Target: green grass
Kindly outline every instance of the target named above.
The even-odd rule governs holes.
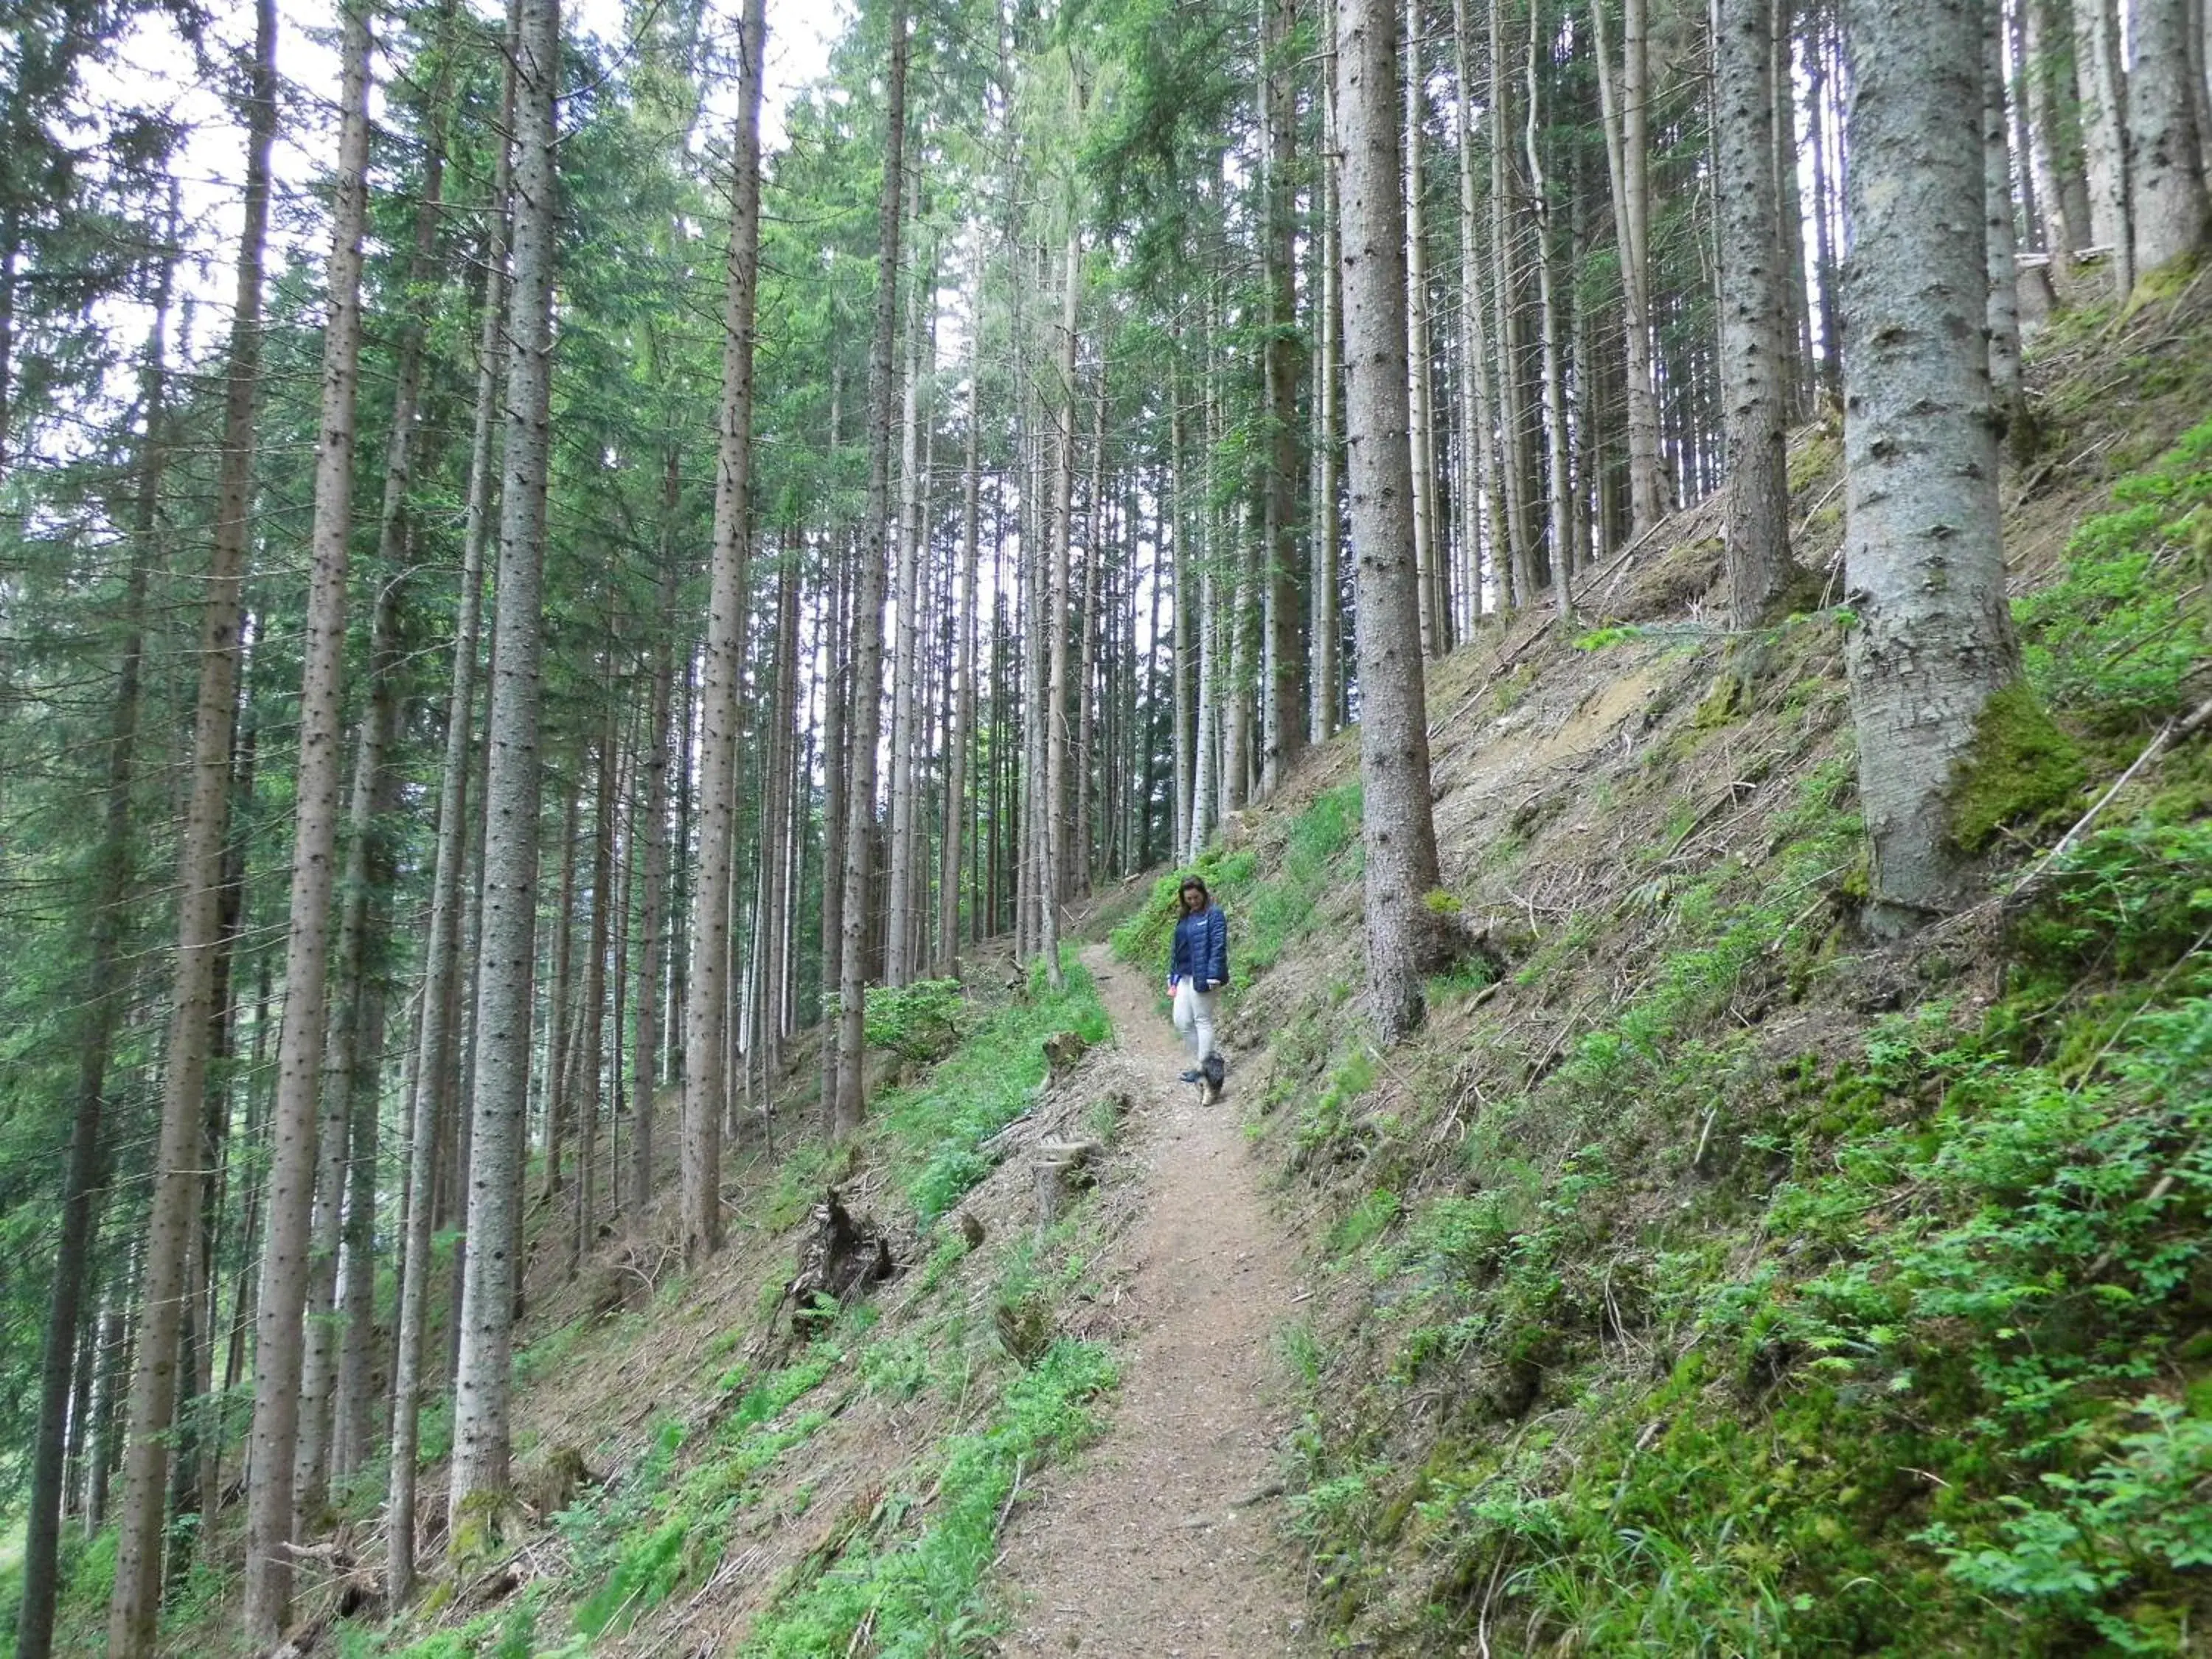
[[[1064,990],[1053,992],[1037,969],[1026,993],[996,1007],[969,1014],[969,1035],[921,1083],[885,1092],[874,1104],[893,1167],[919,1219],[927,1226],[947,1212],[994,1167],[981,1145],[1022,1114],[1048,1069],[1041,1044],[1056,1033],[1072,1029],[1093,1043],[1103,1041],[1109,1029],[1107,1016],[1086,969],[1068,952],[1063,957]]]
[[[883,1516],[920,1515],[920,1522],[901,1539],[857,1538],[831,1566],[810,1581],[793,1585],[757,1623],[740,1652],[759,1659],[823,1659],[855,1651],[864,1623],[873,1631],[872,1653],[902,1659],[967,1651],[998,1627],[983,1594],[982,1576],[996,1553],[1000,1523],[1018,1480],[1077,1447],[1098,1427],[1091,1403],[1117,1380],[1115,1361],[1101,1345],[1062,1339],[1006,1386],[986,1429],[951,1438],[942,1447],[938,1498],[927,1506],[910,1491],[885,1497]]]
[[[1231,990],[1242,990],[1279,961],[1286,950],[1308,935],[1317,921],[1317,908],[1333,887],[1358,877],[1361,866],[1362,791],[1356,781],[1321,793],[1285,829],[1270,871],[1263,874],[1261,856],[1255,848],[1206,848],[1190,871],[1178,870],[1159,878],[1146,902],[1115,928],[1109,938],[1116,956],[1143,969],[1164,971],[1178,911],[1180,883],[1187,874],[1196,873],[1230,918]]]
[[[1570,1026],[1544,1075],[1462,1098],[1465,1173],[1443,1183],[1418,1143],[1380,1116],[1309,1104],[1294,1165],[1358,1170],[1328,1247],[1371,1280],[1368,1310],[1339,1350],[1306,1353],[1293,1526],[1310,1542],[1322,1616],[1352,1645],[1379,1635],[1441,1651],[1511,1632],[1506,1649],[1640,1655],[1861,1651],[2041,1655],[2196,1652],[2212,1620],[2212,765],[2195,745],[2177,751],[2049,871],[1996,940],[1924,955],[1893,995],[1917,1012],[1875,1020],[1838,1062],[1835,1036],[1794,1058],[1776,1038],[1793,1003],[1822,994],[1852,945],[1823,897],[1859,891],[1865,874],[1849,753],[1824,760],[1772,823],[1765,850],[1651,877],[1613,915],[1579,913],[1522,964],[1509,993],[1571,981],[1578,1030],[1557,1003],[1535,1042],[1505,1020],[1496,1032],[1528,1054]],[[1999,847],[2052,837],[2163,723],[2195,705],[2212,643],[2204,587],[2212,537],[2212,422],[2154,460],[2072,538],[2065,574],[2020,607],[2030,683],[2081,759],[2081,774],[1987,814]],[[1291,1011],[1278,1045],[1304,1078],[1316,1074],[1310,1011]],[[1474,1054],[1494,1037],[1481,1012],[1463,1041]],[[1407,1451],[1414,1410],[1437,1425]],[[1643,950],[1616,962],[1626,923]]]
[[[2212,419],[2187,432],[2152,464],[2114,486],[2112,509],[2085,520],[2069,540],[2065,568],[2060,580],[2023,598],[2015,607],[2030,682],[2053,710],[2094,737],[2125,738],[2185,710],[2194,699],[2186,683],[2212,654],[2212,604],[2205,583],[2212,574]]]

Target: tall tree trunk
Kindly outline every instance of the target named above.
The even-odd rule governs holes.
[[[494,1531],[509,1486],[513,1326],[521,1233],[520,1207],[531,1066],[532,988],[538,896],[543,571],[550,439],[550,315],[556,248],[556,109],[561,58],[560,0],[522,0],[514,35],[514,269],[495,616],[489,693],[483,886],[478,922],[464,1272],[455,1366],[454,1436],[448,1494],[448,1536],[458,1538],[473,1515],[479,1532]]]
[[[1607,58],[1605,0],[1592,0],[1591,16],[1622,282],[1632,534],[1640,537],[1668,510],[1666,480],[1661,459],[1660,424],[1653,362],[1650,290],[1649,78],[1645,0],[1622,0],[1623,49],[1618,84]],[[1492,4],[1492,53],[1504,50]]]
[[[404,579],[395,563],[379,595],[371,627],[369,702],[358,734],[348,816],[346,865],[339,891],[339,927],[330,1014],[319,1070],[320,1111],[305,1298],[293,1480],[298,1537],[319,1530],[327,1500],[341,1333],[333,1316],[338,1305],[338,1270],[349,1170],[366,1149],[349,1146],[363,1050],[361,1040],[364,1002],[373,992],[368,971],[375,821],[389,748],[397,730],[399,607]]]
[[[1833,125],[1839,118],[1832,107],[1837,77],[1831,72],[1832,46],[1828,20],[1815,15],[1806,51],[1814,201],[1814,268],[1819,335],[1819,379],[1822,391],[1831,400],[1839,400],[1841,386],[1839,283],[1838,249],[1840,240],[1838,216],[1834,210],[1841,183],[1828,164]]]
[[[1397,87],[1395,0],[1340,0],[1335,68],[1342,132],[1338,161],[1342,205],[1350,490],[1358,580],[1358,610],[1369,994],[1371,1015],[1384,1041],[1395,1040],[1418,1023],[1423,1012],[1422,938],[1428,914],[1423,899],[1438,883],[1410,521],[1412,461],[1407,431],[1403,200],[1395,119]]]
[[[583,781],[580,770],[568,781],[561,821],[559,873],[552,922],[553,936],[550,984],[546,1000],[546,1060],[543,1097],[544,1157],[539,1202],[547,1204],[562,1190],[574,1091],[573,1069],[569,1062],[573,1040],[575,891]]]
[[[761,1073],[770,1089],[780,1063],[784,1021],[781,999],[787,888],[786,842],[787,837],[796,704],[793,694],[797,647],[796,538],[787,533],[778,564],[770,646],[773,682],[764,736],[765,770],[757,844],[762,891],[757,952],[761,960]]]
[[[892,665],[892,721],[890,747],[888,902],[885,910],[885,980],[899,987],[910,981],[917,934],[915,898],[917,824],[915,749],[921,669],[918,611],[921,605],[922,423],[921,404],[924,334],[921,297],[933,284],[933,259],[921,259],[908,289],[905,368],[902,394],[902,439],[894,610],[896,620]],[[909,215],[919,222],[918,203]]]
[[[1486,544],[1494,557],[1502,543],[1498,529],[1498,483],[1495,465],[1494,417],[1489,393],[1493,359],[1485,329],[1473,110],[1478,90],[1473,76],[1471,6],[1468,0],[1453,0],[1457,97],[1454,100],[1460,194],[1462,467],[1458,486],[1463,499],[1468,587],[1467,604],[1470,617],[1480,613],[1482,586],[1482,548]]]
[[[681,479],[678,447],[672,441],[665,458],[659,539],[661,574],[656,610],[653,672],[643,761],[646,775],[641,829],[633,828],[633,838],[642,838],[642,872],[635,1004],[633,1085],[635,1101],[625,1212],[632,1233],[641,1236],[648,1225],[655,1151],[655,1100],[660,1073],[663,921],[669,866],[668,825],[670,725],[674,698],[676,607],[678,592],[675,542]]]
[[[1849,133],[1851,251],[1846,270],[1846,584],[1857,623],[1847,639],[1847,665],[1859,744],[1860,789],[1874,854],[1869,925],[1899,933],[1968,900],[1973,871],[1948,838],[1948,790],[1991,696],[2019,681],[2019,658],[2007,603],[1984,331],[1984,240],[1966,231],[1981,221],[1984,191],[1980,125],[1983,0],[1929,0],[1917,6],[1863,9],[1847,17],[1846,43],[1855,88]]]
[[[943,895],[937,952],[939,974],[958,977],[961,939],[959,890],[969,760],[975,714],[976,623],[981,473],[980,465],[980,387],[982,368],[980,330],[983,307],[986,264],[983,240],[978,234],[970,301],[977,333],[972,345],[967,398],[957,637],[954,665],[957,685],[949,750],[940,880]]]
[[[2191,0],[2134,0],[2131,13],[2134,65],[2127,84],[2130,226],[2133,239],[2132,274],[2145,276],[2203,251],[2212,233],[2212,204],[2208,204],[2203,143],[2207,136],[2197,131],[2197,95],[2203,86],[2200,54],[2191,50]]]
[[[872,875],[872,833],[876,817],[876,761],[881,726],[882,624],[890,489],[890,439],[904,155],[906,83],[909,49],[906,0],[891,0],[885,115],[884,172],[878,211],[878,271],[870,357],[867,499],[854,626],[854,644],[840,949],[837,1071],[830,1122],[834,1138],[846,1139],[858,1129],[865,1109],[865,996],[868,913]]]
[[[179,933],[151,1210],[144,1229],[149,1256],[130,1397],[114,1585],[109,1608],[108,1647],[114,1659],[142,1659],[151,1653],[160,1603],[161,1536],[185,1269],[201,1194],[199,1160],[227,832],[230,762],[240,654],[241,587],[247,550],[262,333],[261,295],[270,197],[270,158],[277,118],[275,0],[257,0],[254,58],[246,101],[247,154],[216,511],[201,631],[190,790],[179,861]]]
[[[339,1304],[343,1316],[331,1455],[332,1478],[349,1477],[366,1464],[374,1427],[384,1418],[371,1394],[376,1336],[374,1287],[382,1066],[387,1005],[381,977],[368,976],[359,993],[349,1091],[352,1115],[339,1267]],[[365,881],[372,905],[369,925],[379,938],[390,933],[389,896],[392,876],[392,852],[386,840],[374,830]],[[388,761],[378,769],[371,823],[386,823],[400,803],[398,769]],[[396,697],[388,730],[396,734],[404,721]]]
[[[2018,274],[2004,68],[2006,50],[2004,0],[1986,0],[1982,47],[1984,201],[1984,212],[1989,370],[1992,399],[2002,429],[2011,429],[2024,412]]]
[[[2096,243],[2106,249],[2113,295],[2124,299],[2134,286],[2134,242],[2129,191],[2127,88],[2115,0],[2073,0],[2075,58],[2085,143],[2092,228]]]
[[[1407,0],[1403,40],[1405,146],[1403,173],[1406,204],[1407,291],[1406,306],[1409,374],[1409,428],[1413,546],[1421,646],[1425,655],[1441,655],[1446,647],[1446,629],[1436,608],[1436,489],[1431,402],[1431,344],[1429,330],[1423,140],[1427,104],[1421,46],[1419,0]]]
[[[73,1112],[60,1200],[60,1224],[42,1337],[39,1403],[25,1528],[15,1652],[24,1659],[48,1659],[52,1644],[68,1431],[89,1261],[106,1159],[102,1123],[108,1066],[123,1012],[125,914],[132,879],[131,803],[140,716],[147,592],[159,533],[158,507],[167,451],[166,341],[176,259],[173,251],[162,258],[154,299],[154,318],[139,377],[145,431],[138,459],[129,562],[119,609],[123,629],[101,787],[102,823],[89,894]]]
[[[822,896],[819,919],[820,998],[825,1024],[819,1045],[823,1060],[820,1091],[825,1130],[833,1127],[840,1074],[837,1022],[828,1012],[828,994],[841,981],[843,914],[842,881],[847,856],[846,830],[848,811],[846,781],[849,762],[848,726],[849,699],[846,659],[848,576],[852,562],[842,526],[833,527],[825,552],[828,570],[822,677],[823,795]],[[834,377],[830,452],[836,452],[837,403]]]
[[[1097,849],[1094,847],[1096,777],[1099,696],[1097,683],[1105,554],[1109,535],[1105,495],[1104,464],[1108,394],[1106,380],[1108,351],[1102,339],[1099,380],[1094,398],[1088,526],[1084,561],[1082,602],[1077,621],[1081,649],[1076,684],[1076,722],[1074,748],[1074,820],[1068,886],[1075,895],[1088,896]]]
[[[1568,428],[1560,337],[1560,306],[1553,276],[1556,232],[1548,184],[1543,167],[1539,135],[1540,118],[1537,33],[1532,28],[1527,47],[1525,152],[1528,161],[1538,285],[1543,391],[1543,427],[1547,441],[1547,526],[1550,570],[1557,612],[1563,625],[1571,625],[1573,538]]]
[[[1264,244],[1267,331],[1262,356],[1263,387],[1267,407],[1267,471],[1262,516],[1266,623],[1262,732],[1262,788],[1271,794],[1288,775],[1305,745],[1301,694],[1305,659],[1297,554],[1299,451],[1298,393],[1303,374],[1297,313],[1296,87],[1291,50],[1297,22],[1296,0],[1261,0],[1262,54],[1261,87],[1266,149]]]
[[[356,0],[343,11],[342,111],[325,343],[301,700],[292,881],[263,1264],[258,1296],[244,1621],[250,1640],[270,1644],[281,1636],[289,1611],[291,1558],[286,1547],[301,1533],[294,1468],[318,1134],[333,865],[340,815],[342,689],[361,323],[360,293],[367,216],[369,27],[365,0]]]
[[[611,683],[602,690],[606,710],[596,745],[591,919],[582,988],[580,1053],[577,1092],[578,1176],[569,1271],[572,1278],[580,1267],[595,1234],[598,1130],[603,1099],[602,1070],[605,1054],[607,967],[613,924],[617,775],[620,752],[615,726],[617,708]]]
[[[741,77],[732,149],[733,181],[731,228],[726,256],[724,358],[700,744],[701,849],[693,892],[681,1137],[681,1201],[686,1260],[696,1265],[720,1248],[721,1121],[731,1034],[726,1030],[736,748],[747,617],[753,375],[759,239],[759,121],[765,30],[762,0],[746,0],[741,47]]]
[[[1510,605],[1530,605],[1534,599],[1532,475],[1528,458],[1519,266],[1515,241],[1519,204],[1510,156],[1511,105],[1510,48],[1502,0],[1489,0],[1492,275],[1496,295],[1492,313],[1498,324],[1498,419],[1501,431],[1507,550],[1504,586]]]
[[[2082,148],[2078,82],[2068,0],[2020,0],[2025,37],[2022,69],[2032,118],[2033,153],[2039,194],[2050,220],[2049,238],[2054,248],[2069,256],[2093,243],[2094,231]]]
[[[1732,618],[1740,630],[1761,625],[1786,593],[1790,568],[1789,505],[1780,349],[1784,311],[1778,235],[1780,205],[1771,157],[1773,138],[1771,0],[1716,0],[1717,200],[1721,219],[1720,343],[1727,413],[1727,483],[1723,535]]]
[[[1187,459],[1182,379],[1179,369],[1170,379],[1169,513],[1173,527],[1169,547],[1172,562],[1173,605],[1170,684],[1174,698],[1175,794],[1169,815],[1169,856],[1177,860],[1196,856],[1188,839],[1194,813],[1195,751],[1200,668],[1195,633],[1196,594],[1189,550],[1191,512],[1186,486]]]
[[[1047,551],[1048,590],[1043,597],[1042,627],[1049,636],[1048,665],[1041,718],[1045,738],[1041,879],[1040,945],[1049,984],[1057,991],[1064,983],[1058,951],[1060,905],[1068,892],[1067,770],[1070,733],[1067,720],[1067,665],[1070,549],[1073,514],[1073,481],[1076,461],[1076,354],[1082,255],[1079,229],[1071,225],[1064,252],[1062,304],[1057,341],[1057,394],[1053,411],[1054,453],[1049,544]]]
[[[1342,319],[1339,204],[1332,156],[1338,144],[1334,74],[1322,74],[1322,164],[1319,169],[1320,217],[1317,256],[1319,295],[1314,319],[1319,335],[1313,394],[1315,474],[1310,631],[1310,740],[1319,744],[1339,729],[1339,590],[1340,560],[1340,347]],[[1180,754],[1184,740],[1179,722],[1177,743]],[[1333,40],[1333,14],[1326,27]]]

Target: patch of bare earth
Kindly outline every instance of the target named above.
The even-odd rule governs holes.
[[[1302,1601],[1277,1530],[1275,1450],[1287,1426],[1271,1338],[1298,1298],[1294,1249],[1259,1193],[1260,1171],[1228,1100],[1206,1108],[1176,1076],[1189,1060],[1158,1009],[1151,978],[1094,949],[1087,957],[1139,1086],[1133,1121],[1145,1170],[1146,1210],[1128,1245],[1134,1262],[1123,1303],[1139,1318],[1109,1431],[1075,1467],[1054,1473],[1014,1514],[1000,1580],[1014,1621],[1000,1650],[1006,1656],[1082,1654],[1167,1659],[1245,1659],[1301,1652]]]

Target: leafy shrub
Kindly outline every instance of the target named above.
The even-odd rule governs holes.
[[[866,1036],[869,1045],[886,1048],[918,1065],[934,1062],[950,1053],[963,1039],[962,1016],[966,1005],[960,981],[948,978],[918,980],[902,987],[871,986],[866,993]]]
[[[1041,1042],[1056,1032],[1073,1029],[1092,1044],[1103,1040],[1109,1030],[1105,1012],[1087,970],[1069,953],[1063,957],[1064,990],[1052,993],[1041,978],[1028,998],[1006,1002],[975,1018],[965,1039],[919,1084],[886,1092],[877,1106],[906,1172],[908,1198],[925,1226],[945,1213],[988,1175],[994,1164],[981,1145],[1026,1110],[1031,1093],[1047,1075]]]

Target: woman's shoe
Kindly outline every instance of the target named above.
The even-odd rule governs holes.
[[[1200,1080],[1202,1074],[1199,1069],[1191,1067],[1180,1074],[1180,1081],[1188,1084],[1196,1084]]]

